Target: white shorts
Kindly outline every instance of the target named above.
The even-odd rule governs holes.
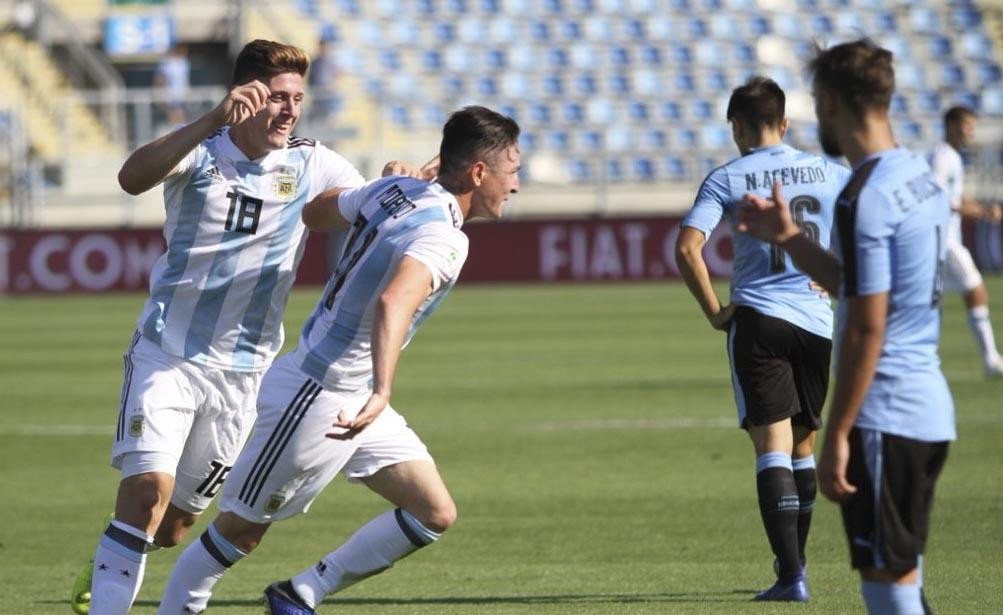
[[[350,393],[329,391],[307,376],[286,355],[276,361],[266,374],[258,400],[258,418],[250,441],[236,462],[225,484],[219,506],[221,511],[231,511],[250,521],[262,523],[283,519],[306,512],[319,493],[341,472],[352,482],[370,476],[382,468],[404,462],[420,460],[433,461],[426,447],[395,410],[388,405],[373,423],[352,439],[345,441],[330,439],[324,436],[337,430],[331,426],[341,410],[352,416],[358,413],[370,395],[369,391]]]
[[[124,358],[125,367],[120,410],[112,454],[112,466],[123,470],[123,478],[140,471],[155,471],[174,475],[176,483],[170,503],[188,512],[201,513],[219,491],[226,476],[250,433],[254,421],[256,396],[263,374],[228,371],[202,366],[165,353],[161,348],[137,334]]]
[[[949,242],[947,246],[944,273],[944,288],[953,293],[965,293],[975,288],[983,283],[983,279],[968,249],[961,243]]]

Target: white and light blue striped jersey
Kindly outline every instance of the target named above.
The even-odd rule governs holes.
[[[963,196],[964,170],[963,161],[959,152],[946,142],[940,142],[929,154],[928,161],[935,178],[947,194],[952,213],[948,228],[947,241],[954,245],[960,245],[962,241],[962,226],[960,210]]]
[[[405,177],[389,177],[373,181],[360,188],[344,192],[339,197],[339,208],[346,220],[352,221],[352,227],[338,264],[315,310],[304,325],[299,346],[290,354],[302,371],[331,390],[359,391],[371,386],[372,373],[371,340],[376,302],[405,256],[411,256],[426,265],[432,273],[433,291],[416,310],[404,343],[408,343],[420,325],[437,307],[455,283],[468,252],[468,238],[460,229],[463,219],[456,199],[439,184]]]
[[[304,204],[321,192],[330,188],[360,186],[365,180],[346,159],[311,140],[293,137],[282,150],[273,151],[258,160],[249,160],[231,141],[227,128],[200,143],[164,182],[166,250],[151,271],[150,296],[138,320],[138,332],[168,353],[209,367],[244,372],[265,370],[283,343],[282,316],[305,244],[306,230],[300,217]]]
[[[923,157],[903,149],[892,149],[870,157],[859,163],[837,202],[833,245],[843,267],[841,298],[889,292],[886,328],[875,376],[863,402],[855,425],[921,441],[946,441],[955,439],[954,405],[941,369],[937,350],[940,332],[942,273],[950,211],[945,195]],[[845,324],[847,303],[841,300],[837,312],[837,355]]]
[[[731,218],[734,253],[730,302],[749,307],[764,315],[782,319],[814,334],[831,340],[833,319],[830,302],[809,286],[810,278],[795,268],[789,257],[782,249],[735,230],[735,213],[744,195],[750,193],[770,198],[774,182],[779,182],[797,223],[812,239],[825,247],[829,246],[834,202],[850,173],[848,169],[819,156],[799,151],[785,144],[756,148],[711,172],[701,186],[692,209],[681,224],[694,228],[709,236],[725,214]]]

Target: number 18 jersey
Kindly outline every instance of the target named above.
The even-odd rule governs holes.
[[[731,217],[734,254],[730,302],[749,307],[764,315],[782,319],[816,335],[831,339],[833,318],[829,301],[809,286],[810,278],[797,270],[784,250],[734,230],[736,210],[745,194],[751,193],[770,198],[774,182],[779,182],[797,223],[811,239],[825,247],[829,246],[835,200],[850,174],[849,170],[819,156],[799,151],[785,144],[753,149],[713,171],[702,184],[692,209],[681,225],[694,228],[709,236],[724,215]]]
[[[290,138],[286,147],[251,161],[233,143],[226,128],[199,144],[164,182],[166,251],[159,259],[151,272],[150,295],[136,325],[142,336],[168,353],[209,367],[240,372],[265,370],[283,343],[282,316],[303,250],[306,232],[300,216],[304,204],[326,189],[361,185],[365,180],[346,159],[309,139]]]

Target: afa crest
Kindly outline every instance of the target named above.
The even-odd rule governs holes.
[[[284,201],[291,200],[296,194],[298,186],[298,181],[296,176],[292,175],[280,175],[275,177],[273,186],[276,197]]]
[[[277,493],[271,495],[268,499],[264,507],[264,511],[269,514],[273,514],[279,510],[285,502],[285,495]]]
[[[139,437],[143,434],[144,428],[144,416],[140,415],[131,417],[128,432],[131,437]]]

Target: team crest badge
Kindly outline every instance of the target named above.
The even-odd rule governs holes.
[[[277,512],[285,502],[285,496],[281,494],[272,494],[268,499],[264,507],[264,512],[271,514]]]
[[[275,195],[281,200],[286,201],[291,200],[295,195],[297,190],[298,182],[295,175],[280,175],[275,177],[274,186]]]
[[[142,435],[144,430],[144,417],[141,415],[131,417],[129,425],[129,435],[133,437],[138,437]]]

